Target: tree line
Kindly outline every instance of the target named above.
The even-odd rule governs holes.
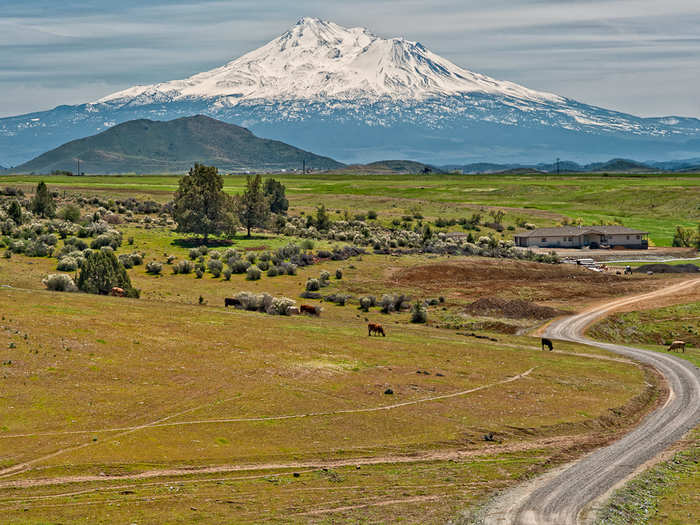
[[[216,167],[195,164],[188,174],[181,178],[173,200],[172,216],[176,223],[178,232],[204,236],[205,243],[210,235],[233,235],[239,225],[245,228],[249,238],[253,228],[266,226],[272,213],[286,214],[288,206],[284,185],[272,178],[263,181],[260,175],[246,177],[246,186],[242,194],[231,196],[223,192],[223,180]]]

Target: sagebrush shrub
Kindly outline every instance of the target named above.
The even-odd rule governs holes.
[[[210,259],[208,262],[207,267],[210,273],[216,278],[220,276],[223,270],[223,264],[220,260],[216,259]]]
[[[76,292],[78,289],[73,280],[69,275],[63,274],[51,274],[42,280],[42,283],[46,286],[48,290],[64,292]]]
[[[339,269],[336,269],[335,275],[336,279],[341,280],[343,276],[343,272],[342,269],[338,268]]]
[[[174,273],[188,274],[192,273],[194,267],[193,263],[189,260],[182,260],[173,266]]]
[[[155,261],[151,261],[146,264],[146,272],[150,274],[157,275],[161,274],[163,266],[162,263]]]
[[[370,298],[366,296],[360,299],[360,309],[366,312],[368,312],[370,307],[372,306],[372,302]]]
[[[229,265],[232,273],[237,274],[241,274],[245,273],[251,265],[247,260],[238,259],[236,260],[229,260]]]
[[[309,278],[306,283],[306,291],[311,291],[311,292],[320,290],[321,285],[319,280],[314,278]]]
[[[74,258],[69,256],[65,256],[59,260],[57,266],[57,270],[62,271],[76,271],[79,266],[77,260]]]
[[[259,280],[261,277],[261,269],[254,265],[252,265],[247,269],[246,274],[246,279],[249,280]]]

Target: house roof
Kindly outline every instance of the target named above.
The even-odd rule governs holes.
[[[561,226],[563,227],[541,228],[516,234],[516,237],[542,237],[577,236],[585,234],[596,234],[613,235],[617,234],[638,235],[644,235],[649,233],[644,231],[620,226]]]

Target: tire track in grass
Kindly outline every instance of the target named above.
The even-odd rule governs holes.
[[[483,385],[470,389],[458,392],[376,407],[320,412],[263,417],[231,418],[198,420],[175,422],[166,422],[168,420],[196,410],[202,406],[196,407],[162,418],[151,423],[130,427],[125,427],[79,431],[69,431],[49,433],[20,434],[0,436],[1,439],[16,438],[43,437],[61,435],[88,434],[116,432],[118,433],[110,438],[115,439],[145,429],[194,425],[256,422],[286,420],[339,415],[386,411],[408,406],[463,396],[493,387],[513,382],[528,376],[536,368],[532,368],[515,376],[496,382]],[[39,462],[50,459],[65,453],[71,452],[95,445],[95,440],[77,445],[68,447],[40,457],[0,470],[0,478],[4,478],[25,472]]]

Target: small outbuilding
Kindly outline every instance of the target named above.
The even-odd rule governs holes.
[[[589,248],[648,249],[648,232],[621,226],[561,226],[563,227],[541,228],[516,234],[514,238],[516,246],[532,248],[568,248],[572,249]]]

